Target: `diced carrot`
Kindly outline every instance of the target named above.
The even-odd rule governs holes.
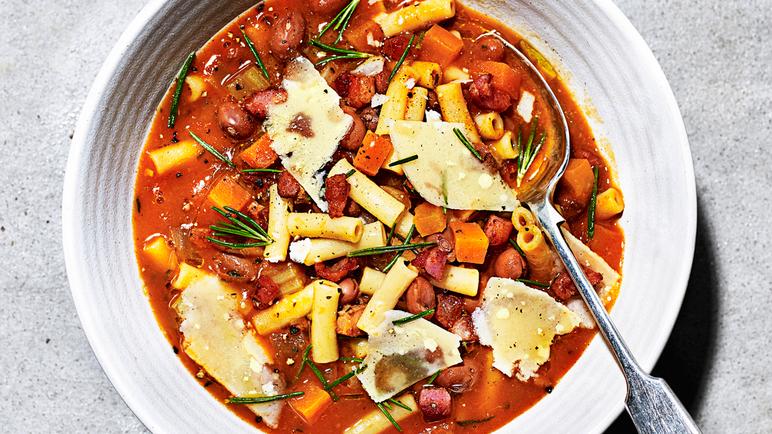
[[[457,221],[451,221],[450,226],[455,238],[455,252],[457,261],[478,264],[483,264],[487,253],[489,242],[482,228],[477,223],[468,223]]]
[[[214,205],[221,208],[228,206],[238,210],[242,209],[253,200],[252,194],[234,180],[229,176],[225,176],[218,181],[210,191],[208,197],[209,201]]]
[[[373,44],[383,41],[384,35],[380,26],[371,19],[357,19],[357,13],[354,18],[351,24],[346,30],[344,34],[345,39],[353,46],[355,50],[366,52],[373,49]],[[375,10],[379,8],[385,10],[381,1],[372,6]]]
[[[591,195],[594,183],[594,175],[590,162],[586,159],[570,159],[566,170],[560,182],[560,190],[561,197],[576,203],[581,207],[587,206]]]
[[[314,424],[324,411],[332,402],[331,396],[322,388],[314,382],[308,381],[301,388],[305,395],[290,400],[289,403],[295,412],[308,424]]]
[[[272,142],[268,134],[264,134],[249,147],[240,153],[240,157],[244,162],[253,168],[266,168],[272,165],[277,160],[278,156],[270,146]]]
[[[390,139],[386,136],[381,136],[369,131],[368,131],[363,141],[363,145],[359,149],[353,161],[353,165],[362,172],[370,176],[375,176],[384,163],[389,157],[394,149]]]
[[[419,57],[420,60],[429,61],[437,63],[444,67],[448,66],[457,58],[464,46],[463,41],[451,32],[436,24],[425,33],[421,47],[421,51]]]
[[[414,213],[414,222],[416,229],[419,233],[423,237],[444,231],[447,225],[446,215],[442,208],[429,203],[422,203],[415,208]]]
[[[492,61],[481,61],[476,63],[470,68],[473,77],[484,74],[492,74],[492,83],[495,88],[508,93],[512,97],[517,99],[520,95],[521,76],[512,67],[505,63]]]

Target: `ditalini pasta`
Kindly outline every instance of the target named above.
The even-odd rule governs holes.
[[[329,215],[321,213],[290,213],[287,218],[287,223],[289,234],[293,236],[316,238],[325,238],[345,241],[353,243],[358,243],[362,236],[364,224],[360,219],[352,217],[345,217],[331,218]]]
[[[446,431],[450,434],[498,431],[554,388],[594,336],[582,300],[527,205],[521,207],[522,183],[539,172],[555,147],[554,114],[544,97],[550,93],[503,40],[522,51],[543,73],[565,112],[572,145],[567,168],[552,198],[566,222],[562,227],[567,242],[608,309],[612,307],[621,288],[624,236],[619,224],[625,202],[614,169],[598,151],[596,139],[556,67],[521,35],[455,0],[376,1],[352,0],[265,0],[236,18],[194,53],[169,52],[168,59],[184,59],[180,65],[158,64],[160,69],[178,71],[155,113],[138,164],[132,209],[135,249],[144,290],[169,344],[209,393],[258,431],[279,434],[310,431],[319,434]]]

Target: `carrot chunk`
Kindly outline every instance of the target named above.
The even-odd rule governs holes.
[[[507,93],[513,98],[517,99],[520,95],[521,76],[513,68],[507,64],[502,62],[488,61],[481,61],[476,63],[470,68],[472,73],[473,77],[484,74],[491,74],[494,88]]]
[[[359,149],[353,161],[353,165],[362,172],[370,176],[375,176],[384,163],[389,157],[394,149],[390,139],[386,136],[380,136],[370,131],[368,131],[363,141],[363,145]]]
[[[229,176],[225,176],[218,181],[210,191],[208,195],[209,201],[214,205],[221,208],[228,206],[238,210],[242,209],[253,200],[252,194],[234,180]]]
[[[561,198],[574,202],[583,208],[587,206],[591,195],[594,183],[594,174],[590,162],[586,159],[570,159],[565,172],[560,182],[561,194]]]
[[[462,40],[442,27],[436,24],[425,33],[421,47],[421,51],[419,57],[420,60],[429,61],[437,63],[444,67],[449,66],[459,55],[464,45]]]
[[[249,147],[240,153],[240,157],[244,162],[253,168],[267,168],[275,162],[278,156],[270,146],[272,142],[268,134],[264,134]]]
[[[314,423],[328,407],[332,402],[331,396],[322,388],[314,382],[309,381],[301,387],[305,395],[290,400],[289,404],[296,413],[309,425]]]
[[[477,223],[467,223],[459,221],[451,221],[450,226],[455,238],[455,249],[456,259],[460,262],[464,262],[476,264],[483,264],[487,253],[489,242],[482,228]]]
[[[416,229],[419,233],[423,237],[444,231],[447,225],[446,215],[445,214],[441,207],[428,203],[422,203],[415,208],[414,222]]]

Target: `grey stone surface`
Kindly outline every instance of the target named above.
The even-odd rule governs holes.
[[[684,400],[706,433],[772,433],[772,381],[769,374],[772,357],[767,332],[771,325],[772,291],[770,216],[772,205],[772,109],[772,4],[769,0],[647,1],[622,0],[620,5],[655,51],[674,90],[684,116],[695,160],[700,214],[696,257],[687,297],[673,335],[655,372],[665,377]],[[68,291],[61,250],[60,217],[61,185],[70,136],[88,88],[110,48],[146,0],[40,0],[23,2],[0,0],[0,265],[0,432],[141,432],[146,431],[110,385],[96,361],[82,332]],[[623,415],[613,426],[611,432],[628,432],[633,428]]]

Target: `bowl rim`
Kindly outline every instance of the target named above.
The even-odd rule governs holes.
[[[65,266],[70,290],[79,319],[90,346],[103,372],[127,406],[146,428],[153,432],[163,432],[167,431],[140,398],[131,394],[123,381],[113,374],[113,368],[106,354],[106,349],[95,336],[94,326],[88,322],[89,317],[84,314],[87,294],[84,278],[80,271],[82,266],[77,247],[77,235],[82,226],[79,216],[72,210],[80,197],[78,187],[79,169],[87,156],[84,151],[89,143],[89,129],[94,119],[100,112],[100,102],[111,79],[120,67],[122,58],[149,21],[164,8],[168,0],[151,0],[140,11],[120,36],[101,67],[89,91],[78,118],[69,150],[63,184],[62,207],[62,237]],[[677,302],[667,305],[661,321],[667,325],[668,334],[663,333],[653,346],[656,356],[651,363],[642,363],[642,368],[649,373],[659,358],[671,334],[682,305],[691,271],[694,256],[697,226],[697,196],[692,154],[683,118],[673,91],[656,57],[641,35],[616,4],[609,0],[593,0],[594,5],[628,36],[638,53],[644,56],[640,61],[649,65],[654,79],[663,83],[665,87],[666,101],[662,101],[666,110],[679,118],[674,126],[678,134],[673,141],[680,151],[684,171],[683,175],[689,203],[684,204],[684,219],[687,224],[683,231],[687,239],[685,252],[681,267],[673,278],[673,290],[678,292]],[[615,405],[615,411],[609,412],[605,418],[597,421],[598,433],[606,430],[624,409],[624,403],[620,402]]]

